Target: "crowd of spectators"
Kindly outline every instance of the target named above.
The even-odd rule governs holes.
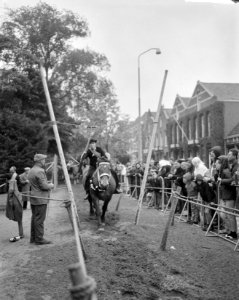
[[[172,191],[176,192],[179,197],[176,212],[181,214],[185,206],[186,199],[188,199],[186,207],[187,224],[199,224],[204,232],[210,226],[210,230],[214,230],[218,224],[217,215],[214,219],[214,222],[211,224],[212,217],[217,207],[220,207],[220,225],[219,232],[229,239],[237,239],[237,225],[235,213],[235,209],[237,206],[238,190],[238,182],[237,178],[239,174],[238,153],[238,149],[230,149],[227,155],[223,155],[220,146],[215,146],[210,151],[210,162],[208,168],[199,157],[195,157],[187,159],[169,160],[162,160],[156,163],[152,161],[150,164],[144,196],[144,200],[147,205],[156,209],[163,209],[168,202]],[[139,162],[132,164],[128,162],[125,166],[118,162],[115,167],[118,176],[124,191],[138,200],[140,193],[140,189],[145,169],[145,165]],[[162,193],[162,186],[163,188],[164,196]],[[200,204],[206,205],[204,207]],[[225,212],[234,213],[229,214]]]

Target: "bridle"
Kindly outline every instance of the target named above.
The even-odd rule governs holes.
[[[105,176],[109,177],[108,178],[110,182],[111,175],[112,177],[111,172],[110,173],[106,173],[106,172],[100,174],[100,172],[99,171],[101,166],[108,166],[110,169],[110,163],[108,162],[100,162],[98,167],[97,170],[97,177],[100,188],[101,186],[101,177]]]

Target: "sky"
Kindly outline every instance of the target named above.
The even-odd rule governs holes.
[[[88,22],[91,33],[90,37],[77,41],[74,46],[80,48],[88,48],[106,55],[111,65],[111,70],[107,76],[113,83],[120,107],[121,113],[129,115],[132,120],[138,117],[138,90],[139,86],[138,79],[138,59],[140,54],[152,48],[159,48],[162,52],[157,56],[155,50],[151,50],[140,56],[139,62],[140,78],[140,92],[141,114],[149,110],[153,111],[157,110],[165,69],[168,73],[162,103],[165,108],[172,108],[177,94],[183,97],[191,97],[198,80],[204,82],[239,82],[239,3],[235,4],[230,0],[186,0],[59,0],[44,0],[57,8],[70,10],[85,18]],[[4,7],[15,8],[24,5],[35,6],[39,1],[33,0],[1,0],[1,16],[4,16]]]

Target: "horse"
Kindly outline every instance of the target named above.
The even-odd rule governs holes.
[[[96,215],[98,222],[99,227],[105,224],[105,214],[107,210],[108,205],[115,191],[116,187],[116,182],[114,176],[112,176],[110,162],[102,160],[104,161],[99,161],[98,167],[93,174],[90,181],[90,190],[89,194],[88,199],[90,206],[90,215]],[[100,208],[100,200],[104,202],[102,208],[102,214]],[[84,176],[86,176],[86,172],[84,172],[83,179],[83,185],[84,183]]]

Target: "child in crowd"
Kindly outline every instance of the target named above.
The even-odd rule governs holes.
[[[196,184],[193,180],[193,175],[189,172],[188,172],[183,175],[183,181],[185,185],[185,187],[187,191],[187,196],[189,200],[196,200],[197,198],[197,193]],[[199,209],[197,205],[192,203],[191,206],[192,214],[192,218],[190,215],[189,210],[188,208],[188,214],[187,223],[192,224],[192,223],[196,223],[196,225],[199,221]],[[189,206],[187,207],[189,208]]]
[[[154,207],[157,209],[161,208],[160,207],[160,193],[161,181],[155,168],[151,168],[150,173],[149,177],[148,175],[147,186],[148,186],[147,193],[147,200],[149,201],[148,206],[149,207]]]
[[[196,181],[195,179],[196,185],[196,190],[200,195],[202,199],[202,204],[209,206],[212,202],[214,203],[216,196],[213,190],[209,185],[208,183],[203,180],[203,176],[201,174],[197,174],[199,175],[196,175]],[[206,207],[201,207],[201,214],[200,212],[201,224],[202,230],[205,231],[207,230],[210,223],[212,219],[210,208]],[[213,230],[213,224],[210,229]],[[204,214],[205,216],[205,221],[204,218]]]

